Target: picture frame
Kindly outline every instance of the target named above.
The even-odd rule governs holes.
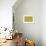
[[[29,24],[34,23],[34,16],[30,15],[24,15],[23,18],[23,23],[31,23]]]

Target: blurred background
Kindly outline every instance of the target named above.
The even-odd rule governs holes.
[[[46,0],[0,0],[0,27],[7,27],[9,29],[15,28],[14,32],[17,28],[18,32],[22,32],[23,34],[24,39],[25,38],[34,40],[37,46],[46,46]],[[30,24],[24,24],[23,21],[23,16],[25,15],[30,15],[34,16],[34,23]],[[13,21],[13,15],[14,17],[14,23],[13,23],[12,19]]]

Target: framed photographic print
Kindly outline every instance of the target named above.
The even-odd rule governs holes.
[[[34,23],[34,16],[30,15],[24,15],[23,18],[23,23]]]

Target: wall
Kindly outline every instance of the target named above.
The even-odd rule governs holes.
[[[10,29],[12,29],[12,8],[13,4],[17,1],[15,0],[0,0],[0,27],[6,27]]]
[[[42,46],[46,46],[46,0],[41,0],[41,36]]]
[[[14,21],[15,27],[15,29],[19,30],[18,31],[18,32],[22,32],[23,33],[25,38],[31,39],[35,41],[36,45],[37,46],[41,46],[41,0],[23,0],[23,2],[15,9],[13,9],[14,13],[14,19],[15,23]],[[34,16],[34,23],[32,24],[24,24],[23,21],[23,16],[25,15],[30,15]],[[17,5],[13,5],[15,6]],[[16,7],[14,7],[14,8],[15,8]]]

